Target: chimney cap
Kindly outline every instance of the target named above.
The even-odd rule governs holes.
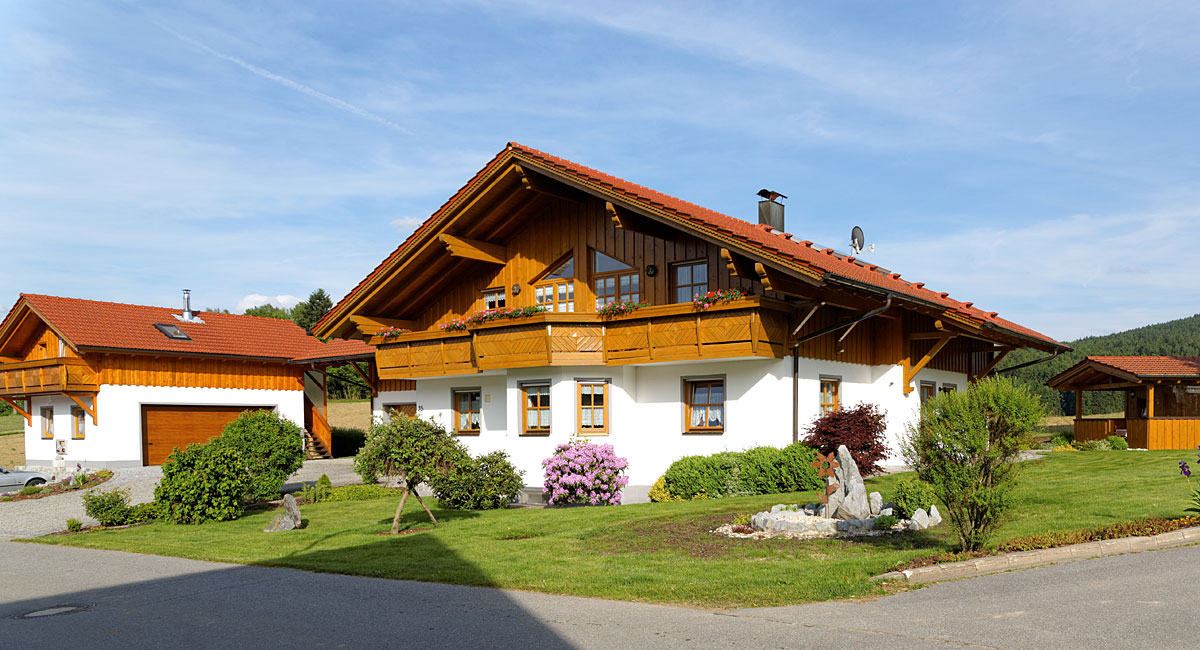
[[[776,191],[765,189],[758,190],[757,195],[767,200],[774,202],[779,198],[788,198],[787,196]]]

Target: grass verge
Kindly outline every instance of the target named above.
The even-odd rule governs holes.
[[[719,608],[777,605],[879,594],[888,588],[868,579],[919,557],[949,553],[956,543],[948,524],[934,530],[859,540],[745,540],[720,537],[707,532],[739,515],[764,509],[775,503],[815,501],[813,492],[619,507],[459,512],[435,509],[441,527],[395,537],[383,536],[395,507],[394,500],[324,503],[304,507],[306,529],[278,534],[262,533],[274,512],[257,511],[237,521],[185,527],[161,523],[123,530],[36,539],[41,542],[336,573],[531,590],[552,593]],[[999,532],[996,545],[1013,538],[1153,517],[1177,517],[1187,506],[1189,487],[1176,473],[1176,462],[1189,452],[1078,452],[1057,454],[1027,464],[1011,521]],[[409,530],[430,526],[416,502],[408,504],[402,524]],[[868,480],[868,487],[889,497],[900,474]]]

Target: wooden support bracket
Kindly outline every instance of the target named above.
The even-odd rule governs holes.
[[[70,399],[91,416],[93,425],[98,426],[98,415],[97,402],[98,394],[90,393],[85,395],[91,397],[92,404],[90,407],[76,395],[71,393],[63,393]]]
[[[512,165],[516,172],[520,175],[522,186],[527,190],[540,194],[575,202],[581,202],[585,195],[580,191],[538,174],[532,173],[519,165]]]
[[[12,398],[0,396],[0,400],[1,400],[7,403],[19,414],[25,418],[27,426],[31,424],[31,400],[28,398],[24,398],[25,406],[23,409],[18,403],[18,398]]]
[[[758,280],[759,278],[755,265],[752,261],[726,248],[720,248],[720,255],[730,273],[738,277],[749,280]]]
[[[916,364],[910,365],[910,359],[905,359],[903,363],[904,370],[903,375],[903,393],[907,395],[916,389],[911,384],[912,380],[955,336],[955,334],[949,333],[945,333]]]
[[[348,365],[364,380],[371,392],[372,397],[378,397],[378,382],[373,379],[368,373],[364,373],[362,369],[359,366],[357,362],[353,362]]]
[[[980,372],[975,375],[976,379],[987,376],[1006,357],[1006,356],[1015,349],[1009,345],[998,350],[996,355]]]
[[[792,337],[795,338],[819,308],[826,303],[821,302],[812,306],[809,311],[792,332]]]
[[[678,232],[666,225],[648,218],[616,205],[611,202],[605,202],[605,209],[610,219],[618,229],[634,232],[664,240],[672,240],[677,236]]]
[[[446,247],[449,254],[453,257],[467,258],[502,265],[506,263],[507,257],[507,249],[503,245],[487,242],[466,239],[447,234],[441,234],[440,239]]]

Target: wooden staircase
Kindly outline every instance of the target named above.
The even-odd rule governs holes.
[[[327,449],[324,443],[316,437],[309,430],[304,430],[304,444],[307,460],[324,459],[332,458],[331,450]]]

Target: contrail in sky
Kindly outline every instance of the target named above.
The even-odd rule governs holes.
[[[397,123],[371,112],[283,76],[274,73],[234,56],[223,53],[172,29],[164,25],[156,23],[157,26],[176,38],[219,58],[233,63],[261,77],[273,81],[343,110],[394,129],[412,135],[411,131]]]

